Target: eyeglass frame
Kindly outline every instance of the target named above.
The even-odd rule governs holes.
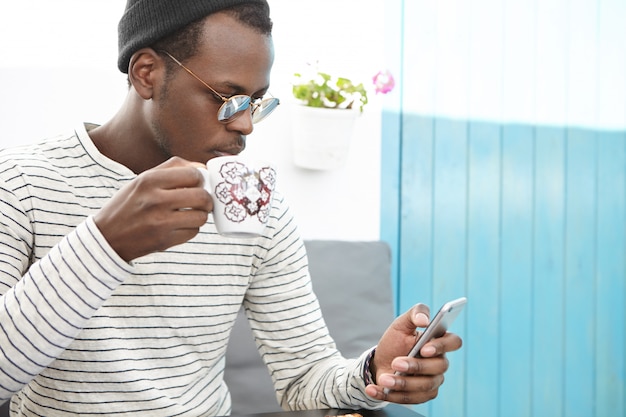
[[[228,97],[223,96],[197,75],[171,54],[163,49],[158,51],[166,55],[190,75],[201,83],[213,93],[218,98],[223,102],[218,110],[217,115],[218,122],[224,124],[228,124],[239,118],[247,108],[250,108],[253,125],[263,120],[273,112],[280,103],[279,98],[271,97],[262,99],[257,103],[251,96],[243,94],[238,94]],[[221,120],[219,115],[223,108],[230,102],[237,97],[244,97],[248,99],[248,106],[245,108],[234,113],[231,117]],[[264,102],[276,103],[269,112],[259,119],[255,120],[254,115],[257,109],[261,107]]]

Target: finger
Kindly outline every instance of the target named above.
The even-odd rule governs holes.
[[[423,328],[427,326],[430,321],[429,316],[430,318],[430,312],[428,306],[420,303],[414,306],[411,311],[411,315],[412,319],[413,327],[418,327]]]
[[[378,384],[385,388],[389,388],[389,391],[402,392],[404,391],[409,392],[429,391],[440,387],[444,380],[443,373],[431,375],[405,376],[400,377],[390,374],[384,374]]]
[[[201,208],[196,208],[191,207],[187,208],[175,210],[168,216],[168,221],[172,230],[178,229],[195,228],[199,228],[205,224],[208,219],[208,213],[211,211]]]
[[[152,216],[152,220],[148,219],[148,227],[141,227],[136,233],[130,232],[134,235],[140,235],[142,239],[136,239],[131,242],[126,239],[120,245],[122,253],[134,253],[138,251],[140,255],[151,252],[164,250],[172,246],[186,242],[195,236],[206,222],[208,218],[208,212],[201,210],[187,209],[183,210],[172,211],[169,215],[156,219]]]
[[[213,210],[213,202],[208,192],[204,189],[200,187],[190,187],[167,189],[156,188],[151,190],[148,184],[149,180],[137,185],[137,191],[126,199],[127,202],[134,198],[134,202],[131,207],[127,208],[127,211],[131,210],[136,215],[142,216],[143,220],[156,226],[160,224],[170,224],[173,219],[172,215],[177,212],[183,210],[199,210],[207,213]]]
[[[366,387],[366,394],[373,398],[384,401],[388,401],[396,403],[407,404],[417,404],[432,400],[438,395],[438,390],[444,381],[443,375],[436,375],[434,376],[427,376],[413,377],[392,384],[394,386],[370,385]]]
[[[457,335],[453,333],[447,332],[442,337],[433,339],[425,345],[420,351],[420,355],[423,357],[431,357],[444,354],[448,352],[456,351],[462,347],[462,339]]]
[[[208,192],[204,188],[196,187],[191,188],[182,188],[166,190],[161,190],[160,195],[164,205],[172,211],[187,210],[191,209],[203,211],[209,213],[213,208],[213,202]]]
[[[409,310],[394,321],[393,326],[404,334],[415,335],[415,331],[416,327],[426,327],[429,320],[429,307],[420,303],[415,305]]]
[[[392,369],[399,374],[388,374],[395,379],[399,380],[405,376],[426,375],[434,375],[443,373],[447,371],[449,366],[449,361],[445,355],[441,355],[430,358],[418,358],[400,357],[395,359],[392,363]]]
[[[178,158],[178,160],[171,159],[160,165],[144,172],[138,176],[138,180],[148,188],[153,188],[172,189],[188,187],[202,187],[204,182],[204,177],[198,168],[203,168],[203,164],[194,163],[185,161]]]

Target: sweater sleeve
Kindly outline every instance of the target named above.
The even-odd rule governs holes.
[[[88,320],[116,288],[131,272],[132,266],[122,260],[110,247],[95,225],[93,218],[89,217],[63,238],[41,259],[31,264],[34,232],[26,211],[21,207],[18,198],[3,188],[0,202],[0,401],[8,399],[50,364],[65,348],[69,346]]]
[[[254,278],[246,296],[245,305],[247,315],[261,355],[268,368],[276,389],[278,401],[284,409],[295,410],[330,408],[382,408],[386,403],[368,397],[365,393],[365,383],[364,366],[370,351],[364,352],[359,358],[347,359],[338,351],[322,316],[320,307],[312,287],[304,244],[287,210],[279,220],[273,242]]]

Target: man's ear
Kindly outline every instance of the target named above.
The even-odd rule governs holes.
[[[165,65],[161,57],[151,48],[142,48],[134,53],[131,57],[128,70],[129,81],[137,92],[143,99],[148,100],[152,98],[155,87],[163,78],[165,71]]]

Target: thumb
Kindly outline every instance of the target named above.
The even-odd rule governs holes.
[[[395,330],[405,334],[414,334],[417,327],[422,328],[427,326],[430,320],[429,317],[430,313],[429,308],[427,305],[419,303],[415,305],[410,309],[396,319],[392,325],[395,329]]]
[[[417,304],[411,308],[409,316],[411,320],[411,331],[415,330],[416,327],[424,328],[429,324],[430,320],[430,311],[428,306],[420,303],[421,304]]]
[[[383,335],[379,341],[374,359],[374,363],[371,369],[381,372],[391,372],[391,362],[395,357],[407,355],[415,343],[417,338],[416,328],[428,326],[429,318],[429,307],[423,304],[417,304],[395,319],[391,325]]]

